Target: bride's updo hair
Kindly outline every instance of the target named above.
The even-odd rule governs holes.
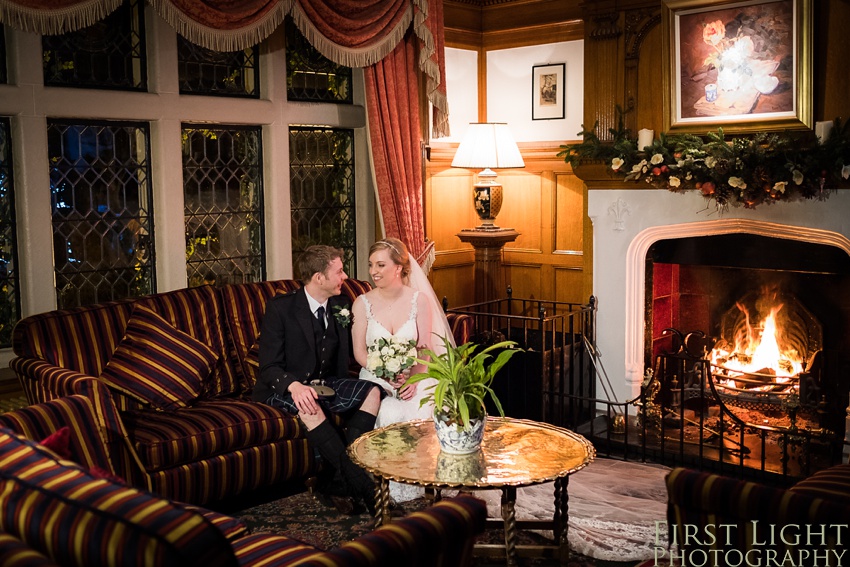
[[[393,237],[388,237],[374,243],[370,248],[369,252],[369,256],[379,250],[387,250],[392,261],[396,264],[402,266],[402,271],[401,273],[402,279],[405,283],[408,281],[410,272],[410,256],[408,250],[402,241]]]

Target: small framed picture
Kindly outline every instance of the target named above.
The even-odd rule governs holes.
[[[565,63],[558,64],[534,65],[532,75],[532,120],[565,119]]]

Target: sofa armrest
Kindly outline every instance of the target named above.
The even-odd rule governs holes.
[[[793,549],[807,549],[821,553],[846,546],[848,536],[847,519],[850,514],[850,506],[790,490],[683,468],[675,468],[666,477],[668,500],[667,518],[670,542],[688,554],[697,550],[708,552],[713,549],[746,551],[750,550],[786,552],[786,543],[792,543],[794,539],[792,532],[800,534],[801,544]],[[801,531],[807,526],[824,529],[825,540],[814,538],[806,546],[806,534]],[[771,537],[771,528],[776,534],[788,525],[788,538]]]
[[[471,560],[475,536],[484,530],[487,512],[485,502],[469,495],[461,495],[454,498],[441,501],[426,509],[394,521],[356,539],[300,564],[319,567],[340,566],[354,566],[457,567],[468,565]]]
[[[472,340],[474,333],[474,319],[469,315],[466,314],[447,312],[446,317],[456,343],[458,345],[464,344]]]
[[[116,472],[109,456],[110,452],[105,431],[101,428],[91,400],[83,395],[73,395],[11,411],[0,415],[0,427],[5,427],[29,439],[37,442],[45,439],[63,427],[69,427],[69,447],[72,460],[88,468],[98,467],[113,474]]]
[[[94,414],[99,424],[107,433],[107,437],[110,442],[117,438],[123,439],[128,436],[119,415],[118,409],[108,388],[95,377],[72,370],[55,366],[49,363],[36,359],[14,358],[9,365],[16,373],[30,403],[41,403],[67,396],[80,395],[87,397],[92,401],[95,410]]]

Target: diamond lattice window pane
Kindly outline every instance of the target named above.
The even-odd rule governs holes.
[[[48,124],[48,148],[49,152],[55,276],[59,308],[66,308],[129,297],[137,297],[154,292],[154,258],[151,213],[152,191],[149,181],[149,137],[146,123],[74,123],[51,120]]]
[[[354,130],[311,127],[291,127],[290,132],[290,168],[292,247],[293,258],[297,259],[299,254],[312,244],[324,244],[341,248],[344,253],[344,267],[348,274],[356,273],[356,243],[354,163]]]
[[[190,286],[252,282],[265,280],[265,267],[262,225],[261,131],[259,127],[230,127],[213,129],[184,124],[182,136],[187,275]]]

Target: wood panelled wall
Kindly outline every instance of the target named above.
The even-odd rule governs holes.
[[[611,138],[607,131],[617,125],[616,105],[626,110],[625,125],[634,132],[646,127],[658,133],[663,131],[664,113],[662,86],[662,70],[667,60],[663,51],[662,0],[620,0],[616,2],[584,0],[583,5],[585,74],[584,121],[587,128],[598,122],[597,132],[602,140]],[[813,13],[813,122],[836,119],[850,120],[850,75],[846,63],[850,58],[850,35],[845,31],[850,19],[850,0],[811,0]]]
[[[598,122],[597,132],[604,141],[608,136],[608,129],[616,126],[616,105],[626,110],[626,126],[635,132],[641,128],[663,131],[662,69],[665,62],[661,0],[445,0],[446,45],[479,51],[479,120],[486,121],[486,54],[488,50],[584,39],[584,123],[587,128]],[[504,204],[496,224],[517,229],[522,235],[506,247],[503,258],[506,278],[517,296],[585,302],[592,292],[592,229],[586,213],[586,185],[556,156],[558,145],[535,147],[519,144],[527,166],[521,170],[500,170],[499,177],[505,188]],[[434,144],[430,161],[426,166],[426,235],[436,242],[437,256],[431,279],[439,297],[446,296],[452,306],[473,302],[473,249],[455,236],[459,230],[478,225],[478,219],[472,207],[471,190],[474,172],[449,167],[456,146]],[[845,30],[850,19],[850,0],[813,0],[813,120],[850,119],[850,73],[846,72],[850,57],[850,34]]]
[[[506,245],[503,254],[504,283],[511,286],[514,297],[558,300],[579,303],[588,301],[592,281],[590,247],[590,224],[587,218],[585,185],[564,161],[556,157],[558,146],[519,144],[526,168],[499,171],[498,179],[503,185],[503,205],[496,222],[497,226],[516,229],[520,234],[516,241]],[[473,270],[474,253],[471,245],[462,243],[456,235],[460,230],[477,226],[480,222],[472,205],[472,188],[477,172],[450,167],[457,144],[434,144],[426,171],[426,234],[434,240],[437,253],[430,277],[437,295],[448,299],[450,307],[474,303]]]

